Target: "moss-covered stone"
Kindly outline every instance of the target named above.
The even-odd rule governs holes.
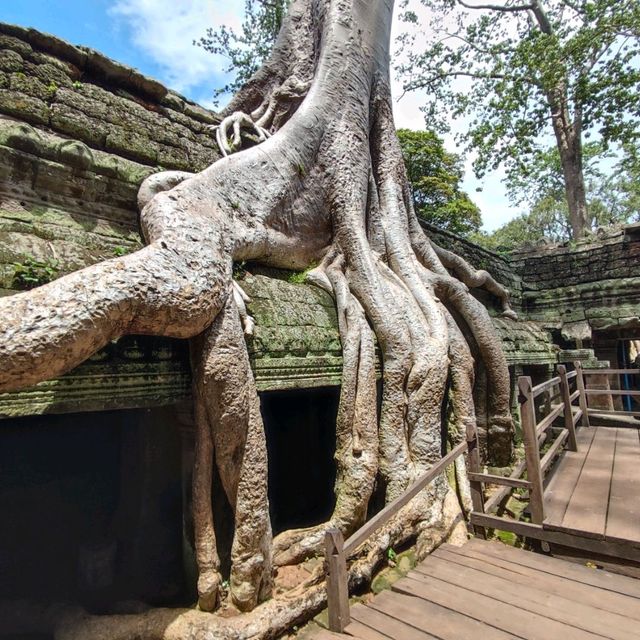
[[[4,113],[20,119],[27,122],[43,125],[48,125],[50,113],[48,104],[43,100],[32,96],[22,92],[9,89],[0,89],[0,113]]]

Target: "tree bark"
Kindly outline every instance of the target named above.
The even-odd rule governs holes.
[[[448,437],[442,433],[443,405],[453,408],[456,439],[474,419],[474,395],[482,395],[487,427],[499,442],[499,464],[508,462],[513,431],[509,403],[509,377],[504,354],[486,309],[469,293],[468,286],[484,286],[510,316],[506,291],[485,272],[477,272],[457,256],[434,246],[421,230],[412,207],[401,151],[392,121],[389,82],[389,41],[393,1],[387,0],[298,0],[291,8],[270,60],[234,98],[216,135],[227,151],[240,145],[239,129],[248,125],[267,140],[224,158],[197,175],[165,174],[147,180],[140,191],[142,228],[149,246],[138,253],[89,268],[32,291],[0,300],[1,390],[19,387],[68,370],[112,339],[129,331],[191,338],[197,441],[194,474],[194,510],[201,609],[226,608],[254,612],[231,618],[197,612],[151,612],[142,616],[92,618],[71,613],[56,620],[60,638],[199,638],[215,634],[221,638],[267,637],[317,610],[325,598],[322,586],[313,585],[270,601],[272,563],[296,562],[322,551],[323,532],[331,525],[348,534],[364,521],[376,480],[385,486],[387,501],[396,497],[440,458]],[[251,260],[278,267],[304,269],[316,264],[308,279],[331,292],[336,299],[344,359],[336,448],[336,506],[330,521],[303,531],[285,532],[272,542],[268,515],[266,446],[257,395],[241,328],[250,321],[231,275],[233,261]],[[417,536],[419,548],[426,551],[457,529],[463,519],[455,493],[442,476],[409,503],[366,547],[351,574],[368,577],[387,548]],[[211,478],[214,461],[236,520],[229,591],[222,588],[211,505]],[[482,359],[487,375],[487,386],[474,392],[472,350]],[[374,332],[382,357],[382,392],[379,404],[376,398]]]

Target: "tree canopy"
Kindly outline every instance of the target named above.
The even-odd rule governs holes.
[[[498,4],[486,4],[461,0],[420,0],[430,11],[429,25],[420,24],[416,11],[406,10],[403,17],[412,27],[401,39],[408,57],[399,69],[405,75],[406,89],[425,89],[427,121],[444,131],[449,129],[452,116],[469,118],[469,126],[460,139],[476,154],[474,168],[479,177],[503,164],[509,178],[528,175],[538,155],[547,147],[546,136],[553,133],[556,139],[573,233],[578,236],[589,226],[582,168],[582,138],[595,136],[606,150],[611,143],[637,140],[640,123],[640,5],[634,0],[552,0],[524,2],[513,0]],[[430,44],[424,49],[425,30]]]
[[[461,235],[466,235],[479,229],[482,223],[480,211],[477,206],[461,188],[464,169],[459,155],[446,151],[442,139],[432,131],[415,131],[400,128],[397,132],[404,159],[416,214],[422,219],[434,225]]]

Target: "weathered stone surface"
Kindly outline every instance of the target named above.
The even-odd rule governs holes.
[[[0,24],[0,296],[16,291],[16,274],[27,265],[35,274],[50,271],[56,276],[140,248],[136,195],[142,179],[161,169],[201,170],[219,158],[211,126],[219,122],[218,116],[134,71],[99,54],[29,29]],[[512,293],[513,304],[522,319],[516,322],[498,316],[497,301],[481,291],[476,295],[495,314],[494,323],[501,336],[509,365],[552,364],[560,359],[549,330],[580,326],[583,338],[589,330],[640,326],[640,240],[637,227],[573,247],[547,247],[508,256],[490,252],[450,233],[429,227],[430,236],[441,246],[466,258],[475,268],[487,270]],[[316,288],[287,281],[286,274],[255,270],[243,277],[242,285],[252,299],[248,309],[256,320],[256,332],[248,340],[249,353],[260,391],[340,384],[342,359],[333,299]],[[185,345],[176,341],[128,337],[109,347],[68,375],[20,393],[0,396],[0,416],[118,407],[152,406],[179,401],[189,395],[190,377]]]

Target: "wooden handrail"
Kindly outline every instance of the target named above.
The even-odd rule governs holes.
[[[576,361],[574,364],[576,373],[576,382],[577,390],[579,393],[579,404],[582,414],[581,423],[583,427],[589,427],[590,425],[588,414],[588,408],[585,390],[585,386],[582,366],[580,362]]]
[[[455,447],[446,455],[436,463],[419,479],[410,486],[406,491],[391,502],[346,540],[344,547],[344,552],[347,557],[378,529],[388,522],[404,506],[449,466],[458,457],[467,451],[467,442],[462,442]]]
[[[574,393],[570,393],[569,382],[569,378],[564,365],[558,365],[558,373],[561,380],[561,390],[563,397],[564,417],[565,427],[568,433],[568,437],[569,449],[573,451],[577,451],[577,442],[575,426],[578,418],[573,416],[572,407],[572,401],[580,395],[578,389]],[[581,414],[581,410],[577,412]]]
[[[541,383],[533,387],[532,388],[532,394],[534,398],[538,397],[541,394],[548,389],[560,384],[560,378],[557,376]]]
[[[636,396],[640,396],[640,390],[613,389],[591,389],[587,388],[584,392],[588,395],[621,395]]]
[[[537,423],[536,430],[536,434],[539,436],[550,427],[556,418],[565,413],[565,407],[564,403],[562,403],[557,405],[550,411],[548,415],[544,417],[541,421]]]
[[[435,464],[403,493],[391,502],[345,541],[342,534],[338,529],[329,529],[325,535],[325,553],[329,630],[341,633],[350,622],[348,584],[348,576],[345,559],[374,533],[391,519],[404,506],[437,477],[452,463],[469,449],[466,441],[456,446]]]
[[[622,374],[633,375],[640,374],[640,369],[583,369],[583,375],[605,375]]]
[[[540,466],[540,458],[536,420],[531,378],[527,376],[522,376],[517,380],[521,396],[521,402],[520,406],[522,431],[525,450],[525,455],[527,474],[527,479],[532,483],[529,492],[529,505],[532,522],[540,525],[544,519],[543,492],[542,474]]]
[[[640,417],[640,411],[613,410],[607,409],[601,409],[589,408],[588,410],[589,414],[597,416],[602,415],[623,416],[627,416]]]

